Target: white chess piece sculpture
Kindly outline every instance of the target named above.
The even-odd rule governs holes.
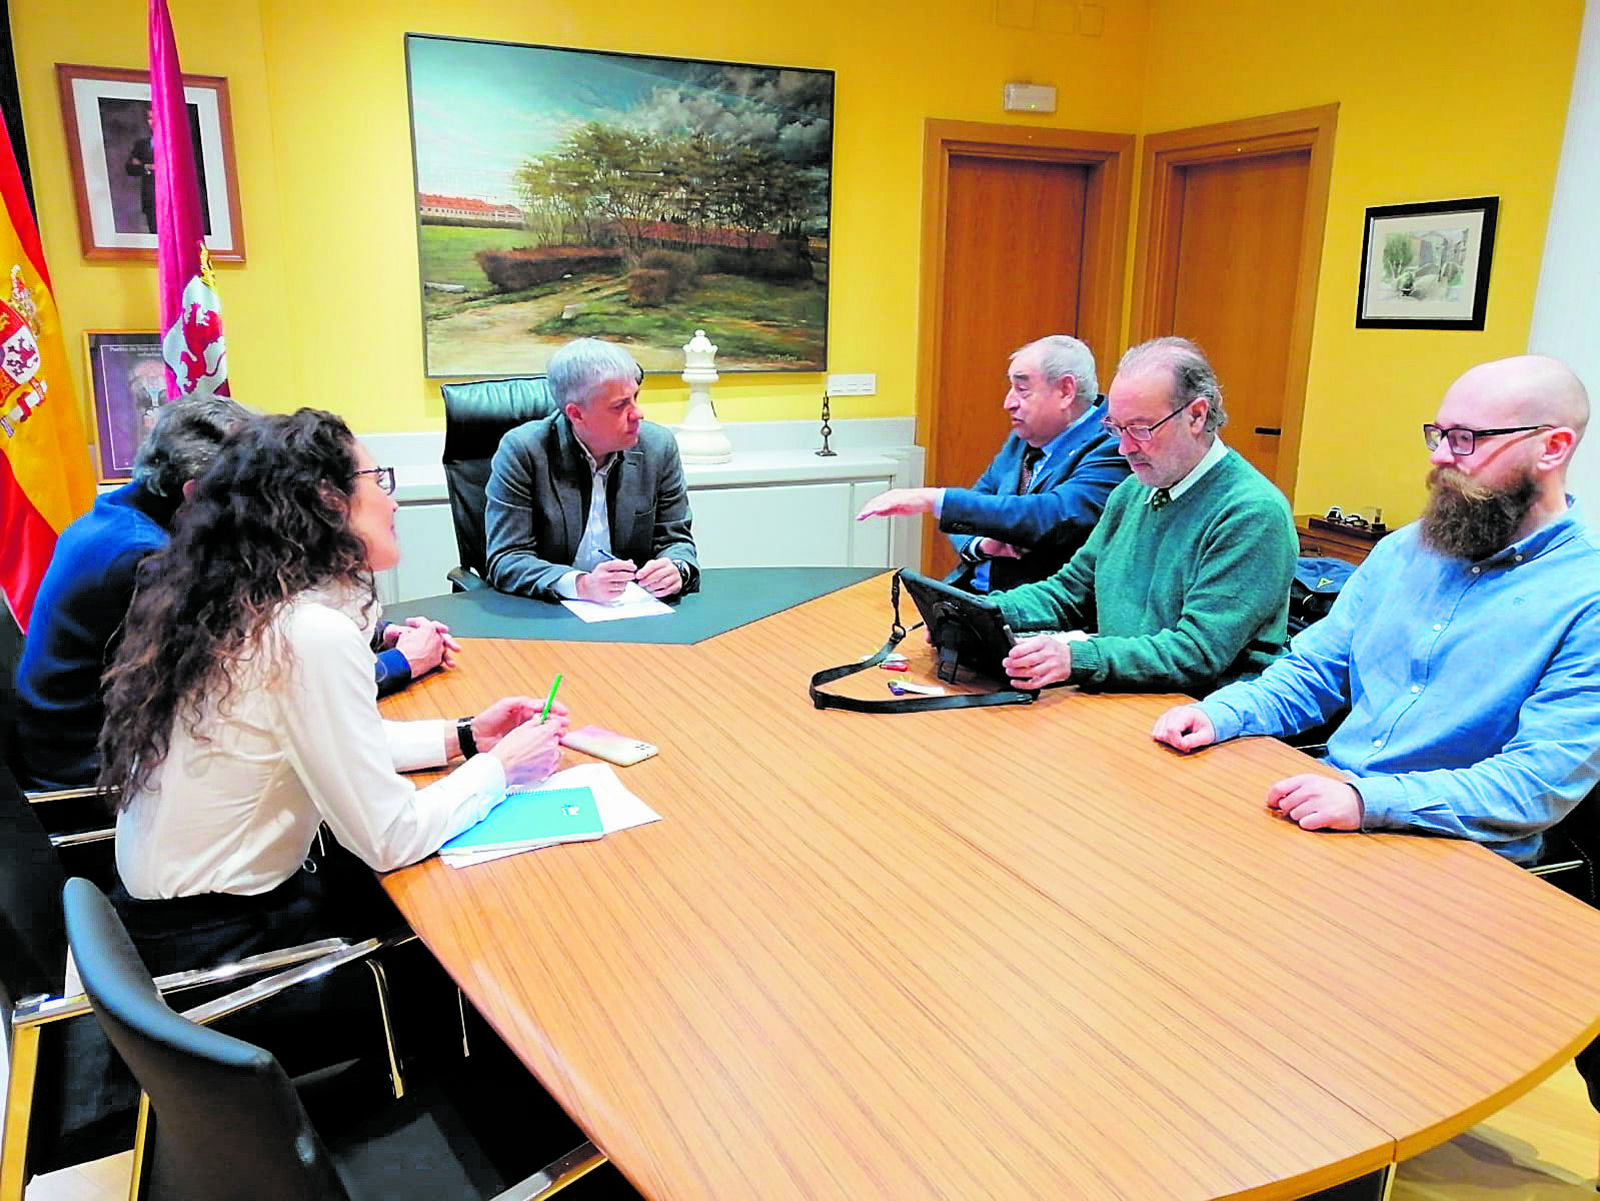
[[[717,347],[710,342],[703,330],[697,330],[694,337],[684,346],[686,366],[681,378],[690,386],[690,395],[684,421],[673,428],[683,462],[704,464],[728,462],[733,456],[732,444],[715,415],[710,396],[710,387],[719,377],[713,365]]]

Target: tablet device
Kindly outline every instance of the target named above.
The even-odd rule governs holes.
[[[998,605],[990,598],[963,591],[946,583],[903,569],[898,576],[925,622],[937,658],[936,673],[940,679],[955,683],[958,667],[995,680],[1007,679],[1002,662],[1016,641]]]

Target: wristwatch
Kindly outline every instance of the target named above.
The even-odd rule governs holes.
[[[469,758],[478,753],[473,727],[474,715],[468,715],[458,719],[456,729],[460,751],[464,758]]]

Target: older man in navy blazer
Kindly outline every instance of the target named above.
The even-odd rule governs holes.
[[[1026,345],[1011,356],[1004,407],[1013,429],[988,469],[971,488],[894,489],[879,495],[864,506],[857,518],[932,513],[962,560],[949,581],[977,592],[1000,591],[1047,578],[1061,568],[1094,529],[1111,490],[1129,474],[1128,464],[1117,452],[1117,441],[1103,430],[1094,357],[1087,345],[1070,335],[1051,335]]]
[[[584,337],[557,350],[547,368],[548,385],[559,410],[552,416],[523,424],[505,435],[496,452],[486,493],[487,572],[490,583],[500,591],[546,599],[616,600],[631,580],[658,598],[695,590],[699,576],[685,481],[675,439],[666,428],[643,420],[636,400],[644,373],[621,347]]]

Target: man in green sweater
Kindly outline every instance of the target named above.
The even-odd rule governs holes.
[[[1082,686],[1203,693],[1223,683],[1257,674],[1285,649],[1288,592],[1297,557],[1297,539],[1288,505],[1278,489],[1216,436],[1227,417],[1214,371],[1198,347],[1183,338],[1162,337],[1133,348],[1123,356],[1109,394],[1105,424],[1134,473],[1112,492],[1096,530],[1060,571],[1044,581],[992,595],[1019,638],[1004,663],[1015,686],[1033,688],[1064,682]]]

